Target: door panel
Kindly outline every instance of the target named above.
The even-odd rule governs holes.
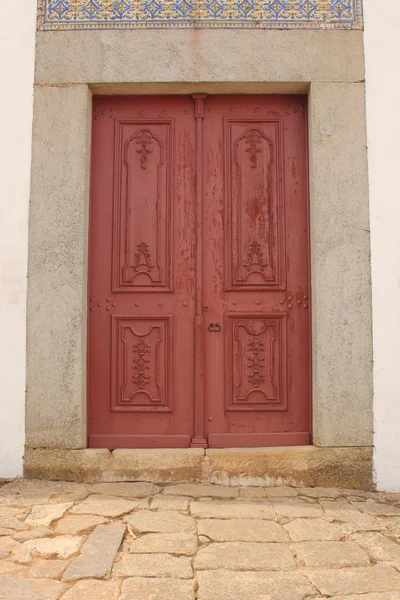
[[[211,447],[304,444],[310,443],[309,300],[309,275],[305,99],[292,97],[232,96],[207,97],[204,125],[204,158],[206,165],[204,173],[204,304],[208,307],[205,337],[205,370],[206,434]],[[209,330],[208,323],[221,325],[221,331]]]
[[[192,98],[170,97],[100,98],[94,100],[90,234],[89,387],[89,444],[93,447],[153,447],[168,446],[187,447],[191,443],[193,424],[193,386],[194,253],[193,222],[195,141]]]

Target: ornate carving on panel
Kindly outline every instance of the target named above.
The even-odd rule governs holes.
[[[250,244],[249,249],[247,256],[247,260],[243,264],[249,271],[252,266],[258,265],[262,271],[267,265],[263,263],[263,253],[261,249],[261,245],[256,240]]]
[[[257,164],[257,154],[262,152],[260,145],[263,137],[260,131],[255,129],[251,129],[246,132],[245,137],[245,143],[249,146],[245,151],[249,153],[251,166],[252,168],[256,168]]]
[[[227,317],[227,346],[228,350],[226,371],[227,391],[226,410],[250,411],[256,410],[284,410],[286,406],[286,326],[285,318],[281,315],[269,316],[242,315],[232,314]]]
[[[150,131],[146,130],[140,130],[136,135],[136,143],[142,146],[135,151],[140,154],[140,158],[141,166],[144,170],[147,166],[148,160],[148,155],[152,152],[151,145],[153,142],[153,137]]]
[[[112,324],[112,393],[111,406],[113,411],[170,411],[171,381],[171,317],[141,316],[113,316]]]
[[[146,265],[149,272],[154,268],[154,264],[151,263],[150,256],[149,248],[148,244],[144,243],[137,244],[137,251],[135,254],[135,263],[131,266],[133,266],[135,272],[137,272],[140,266]]]

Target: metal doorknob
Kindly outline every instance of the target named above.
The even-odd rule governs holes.
[[[221,330],[221,325],[220,327],[219,323],[210,323],[208,327],[208,331],[213,332],[220,332]]]

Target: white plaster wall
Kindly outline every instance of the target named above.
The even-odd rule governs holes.
[[[0,134],[0,386],[0,477],[14,477],[22,474],[25,428],[26,283],[27,263],[28,219],[33,101],[34,53],[36,18],[36,0],[3,1],[1,5],[2,29],[0,37],[0,79],[1,83],[0,106],[1,123]]]
[[[374,464],[378,489],[389,491],[400,491],[400,186],[399,182],[400,162],[400,87],[399,68],[400,46],[400,0],[364,0],[365,24],[366,94],[369,170],[371,230],[373,316],[374,358]]]

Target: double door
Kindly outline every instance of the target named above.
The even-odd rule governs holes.
[[[306,98],[291,96],[194,96],[95,97],[93,111],[89,260],[88,363],[88,434],[90,447],[122,448],[181,447],[238,447],[310,444],[310,328],[306,121]]]

